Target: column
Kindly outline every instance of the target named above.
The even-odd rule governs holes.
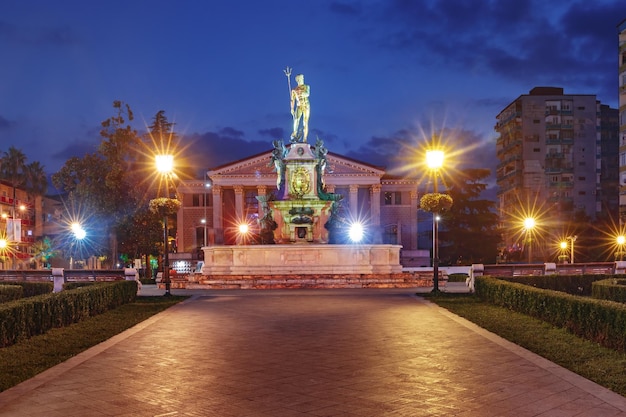
[[[234,185],[235,199],[235,216],[238,221],[242,221],[244,218],[244,200],[243,202],[244,190],[243,185]]]
[[[375,184],[370,187],[370,195],[371,205],[370,209],[372,225],[376,226],[380,226],[381,206],[380,204],[381,200],[381,188],[382,188],[380,184]]]
[[[407,250],[418,250],[418,226],[418,211],[419,205],[418,194],[417,190],[410,190],[410,229],[411,233],[410,240],[410,246]]]
[[[222,211],[223,213],[222,191],[222,187],[218,185],[213,185],[212,189],[213,201],[213,221],[214,239],[216,244],[220,245],[224,244],[224,233]]]
[[[380,207],[381,195],[381,184],[373,184],[370,188],[370,210],[371,226],[374,232],[373,239],[373,244],[378,244],[382,243],[382,230],[380,226],[381,206]]]
[[[357,219],[358,213],[358,186],[356,185],[350,185],[349,190],[349,198],[350,212],[352,216],[353,219]]]

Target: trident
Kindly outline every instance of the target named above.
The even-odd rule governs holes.
[[[288,85],[290,97],[291,97],[291,90],[290,77],[292,70],[293,69],[287,66],[285,70],[283,70],[288,80]]]

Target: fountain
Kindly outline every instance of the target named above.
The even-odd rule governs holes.
[[[288,145],[281,139],[274,140],[269,164],[274,166],[277,177],[277,194],[256,196],[263,211],[259,222],[264,240],[270,244],[252,245],[209,246],[203,248],[205,260],[198,283],[202,287],[236,288],[297,287],[364,287],[368,286],[387,287],[416,286],[410,275],[402,274],[402,267],[399,262],[401,246],[388,244],[335,244],[339,240],[337,234],[345,232],[345,219],[340,215],[343,196],[327,192],[324,180],[327,164],[326,156],[328,151],[318,137],[314,145],[307,143],[310,108],[308,99],[310,88],[305,84],[303,75],[297,75],[298,86],[292,90],[290,85],[293,122],[293,130]],[[289,68],[284,72],[289,77],[291,73]]]

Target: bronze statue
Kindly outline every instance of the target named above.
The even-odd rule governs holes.
[[[306,143],[308,136],[308,123],[310,115],[310,103],[309,101],[310,89],[309,85],[304,84],[304,74],[295,75],[297,86],[291,90],[290,74],[291,76],[291,68],[287,67],[284,72],[288,79],[288,84],[290,92],[290,98],[291,112],[293,119],[293,130],[290,141],[293,143],[298,142],[302,139],[301,142]],[[302,119],[302,133],[297,132],[299,129],[300,119]]]
[[[284,160],[283,160],[287,153],[287,150],[282,140],[274,140],[273,143],[274,149],[271,156],[270,162],[268,166],[274,165],[277,174],[277,178],[276,187],[280,190],[283,184],[284,178]]]

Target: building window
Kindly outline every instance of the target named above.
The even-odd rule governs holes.
[[[208,206],[212,206],[212,194],[192,194],[192,206],[195,207],[203,207],[205,204],[205,197],[206,199],[206,205]]]
[[[253,191],[246,191],[245,194],[245,204],[247,209],[258,208],[258,201],[256,198],[257,194]]]
[[[540,152],[540,148],[533,148],[533,152]]]
[[[384,195],[384,205],[401,205],[402,203],[401,192],[385,192]]]

